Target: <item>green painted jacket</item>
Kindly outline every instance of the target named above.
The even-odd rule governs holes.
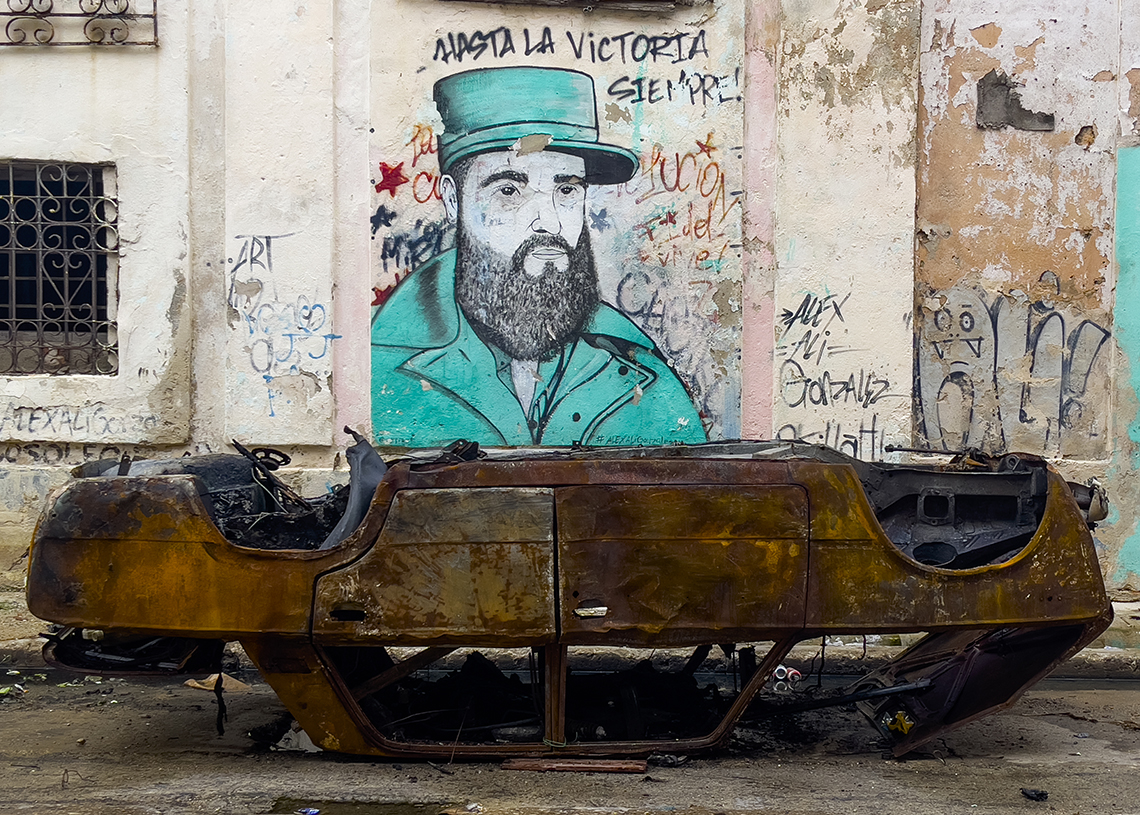
[[[702,423],[685,388],[649,339],[628,318],[606,304],[599,304],[580,335],[551,359],[540,363],[538,383],[530,409],[525,413],[515,394],[507,356],[481,341],[458,307],[454,294],[455,254],[454,249],[428,262],[405,280],[372,319],[372,413],[374,434],[378,445],[437,447],[461,438],[489,446],[697,443],[707,441]]]

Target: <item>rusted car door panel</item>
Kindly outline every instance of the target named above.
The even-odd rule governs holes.
[[[904,556],[885,536],[827,540],[823,535],[828,514],[820,509],[831,501],[825,490],[812,490],[813,521],[812,566],[809,580],[806,628],[811,631],[918,631],[979,621],[994,624],[1088,619],[1099,615],[1104,603],[1103,580],[1092,550],[1082,540],[1088,534],[1073,502],[1067,499],[1068,487],[1058,474],[1049,473],[1050,498],[1037,533],[1026,547],[1007,561],[968,570],[951,571],[917,564]],[[898,614],[897,596],[908,597],[907,614]],[[878,530],[872,514],[867,530]],[[856,502],[852,515],[860,513]]]
[[[789,478],[788,462],[782,461],[686,457],[682,454],[686,448],[678,448],[678,458],[609,458],[502,460],[479,460],[459,465],[422,465],[407,473],[407,487],[415,489],[436,488],[475,488],[499,486],[572,486],[597,484],[668,485],[788,484]]]
[[[553,540],[554,490],[538,488],[488,488],[478,489],[405,490],[397,493],[378,541],[362,558],[317,580],[313,634],[330,643],[377,642],[475,644],[489,646],[538,645],[556,638]]]
[[[243,632],[307,634],[309,627],[309,603],[297,601],[310,595],[316,574],[353,555],[375,530],[367,524],[341,552],[266,551],[238,547],[226,540],[212,522],[193,476],[168,476],[156,478],[77,479],[59,493],[51,512],[42,519],[36,533],[36,556],[29,565],[29,582],[43,590],[28,593],[32,613],[62,624],[203,637],[231,637]],[[382,518],[386,496],[377,491],[378,516]]]
[[[736,486],[630,486],[608,485],[560,488],[557,492],[557,506],[562,642],[572,645],[590,643],[657,645],[760,639],[775,631],[803,626],[808,565],[808,503],[806,490],[796,486]]]

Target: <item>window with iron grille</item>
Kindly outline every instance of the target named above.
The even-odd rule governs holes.
[[[108,165],[12,160],[0,161],[0,375],[51,374],[115,374],[118,369],[117,333],[115,320],[118,260],[117,199],[114,166]]]

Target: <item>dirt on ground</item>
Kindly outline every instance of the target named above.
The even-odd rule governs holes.
[[[5,651],[4,644],[36,637],[45,629],[46,623],[33,616],[28,610],[22,586],[5,588],[0,584],[0,653]]]
[[[503,770],[496,763],[462,764],[372,760],[332,754],[275,751],[249,734],[273,740],[290,720],[270,689],[252,671],[234,670],[250,689],[225,694],[228,712],[224,735],[217,735],[215,695],[171,679],[86,677],[44,668],[12,654],[0,669],[0,785],[8,812],[138,815],[149,813],[284,813],[316,808],[323,815],[434,815],[441,813],[684,813],[703,815],[766,812],[895,815],[921,813],[1140,813],[1140,683],[1125,681],[1051,680],[1033,690],[1009,711],[966,726],[904,760],[891,757],[877,734],[855,710],[833,709],[798,714],[740,731],[728,750],[680,761],[667,756],[639,774],[538,773]],[[1046,800],[1032,800],[1022,790],[1047,792]]]

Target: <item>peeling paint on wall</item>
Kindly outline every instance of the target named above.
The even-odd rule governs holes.
[[[1096,78],[1115,64],[1101,44],[1115,37],[1116,15],[1105,6],[1070,7],[1045,19],[979,0],[953,4],[926,2],[923,31],[916,276],[916,330],[919,436],[936,448],[976,445],[993,451],[1019,449],[1081,459],[1104,458],[1108,449],[1109,362],[1102,348],[1110,334],[1113,157],[1096,136],[1113,125],[1113,86]]]
[[[1140,120],[1140,68],[1133,68],[1124,75],[1129,82],[1127,115],[1134,120]]]
[[[1055,128],[1055,118],[1054,114],[1027,110],[1024,106],[1015,84],[1003,73],[994,69],[977,81],[977,107],[976,120],[979,128],[992,129],[1000,129],[1008,126],[1019,130],[1052,132]]]
[[[815,0],[784,3],[779,72],[779,161],[776,234],[777,261],[774,423],[777,436],[828,444],[860,458],[882,458],[888,443],[909,445],[911,432],[914,165],[919,17],[917,2],[849,3]]]
[[[1116,256],[1118,267],[1117,296],[1114,315],[1117,327],[1117,343],[1122,355],[1121,388],[1130,398],[1120,401],[1131,410],[1118,418],[1120,437],[1113,469],[1116,477],[1113,482],[1125,484],[1130,492],[1135,491],[1137,474],[1140,469],[1140,414],[1136,411],[1140,402],[1140,147],[1129,147],[1118,150],[1117,165]],[[1118,507],[1121,540],[1113,582],[1127,586],[1134,592],[1140,591],[1140,515],[1134,502],[1128,500]]]

